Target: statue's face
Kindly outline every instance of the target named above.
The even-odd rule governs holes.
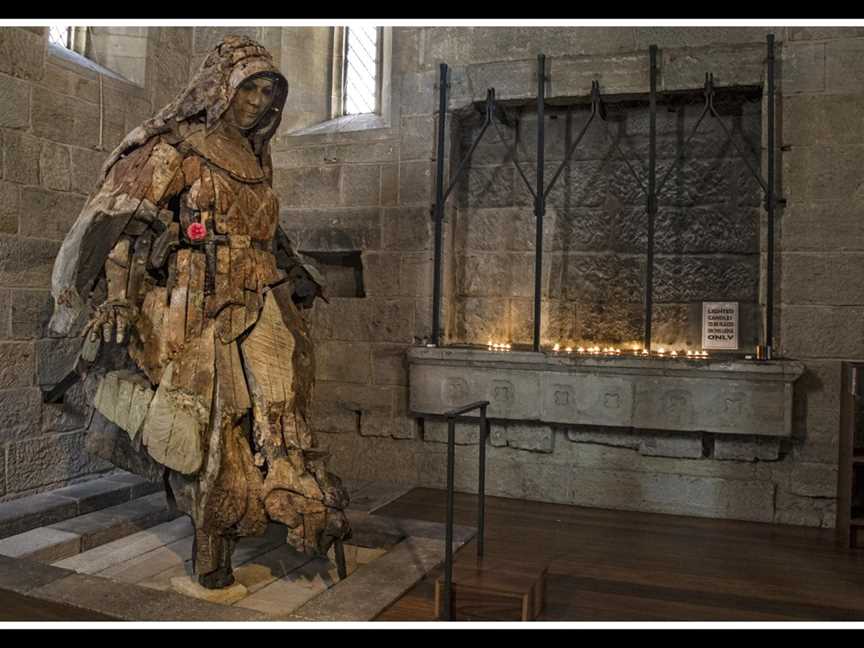
[[[227,112],[228,121],[242,129],[251,128],[269,108],[273,99],[274,85],[272,80],[265,78],[251,78],[242,82],[236,92]]]

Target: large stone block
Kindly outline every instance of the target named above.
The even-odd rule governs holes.
[[[413,343],[413,332],[414,304],[413,300],[407,299],[392,300],[388,299],[375,299],[370,301],[371,324],[370,329],[372,341]]]
[[[864,28],[853,26],[819,27],[788,26],[786,29],[788,33],[788,39],[792,41],[799,40],[825,40],[847,38],[853,38],[864,36]]]
[[[466,74],[473,101],[484,101],[486,97],[488,88],[496,88],[496,99],[528,99],[536,97],[537,87],[537,63],[536,59],[500,61],[467,65]]]
[[[368,343],[326,341],[317,343],[315,347],[316,375],[321,380],[359,383],[363,384],[371,382],[371,350]]]
[[[829,143],[835,143],[839,145],[860,144],[864,143],[864,121],[860,116],[861,99],[854,95],[826,95],[797,95],[783,98],[783,144],[787,146],[822,146]]]
[[[300,167],[316,167],[323,166],[328,163],[326,151],[328,147],[322,146],[294,147],[284,148],[279,147],[274,141],[274,149],[272,153],[274,168],[279,169],[288,169]]]
[[[824,498],[803,497],[778,489],[776,500],[776,508],[774,522],[778,524],[788,524],[804,526],[827,528],[834,528],[836,521],[836,500]]]
[[[638,93],[647,92],[650,84],[647,51],[633,54],[619,54],[604,56],[565,57],[553,59],[549,62],[551,87],[547,91],[547,96],[574,96],[585,97],[590,95],[592,81],[599,81],[601,93],[605,95],[624,93]],[[532,93],[536,95],[536,80]],[[536,71],[536,61],[534,67]]]
[[[101,167],[107,156],[107,152],[72,147],[70,151],[71,155],[71,190],[81,194],[88,194],[94,189],[99,178]]]
[[[67,96],[34,85],[32,99],[32,123],[33,131],[36,136],[57,142],[85,147],[95,147],[99,142],[99,106]]]
[[[647,456],[700,459],[704,455],[702,439],[700,435],[652,435],[641,437],[639,445],[640,454]]]
[[[47,40],[43,35],[37,34],[25,29],[14,27],[4,27],[0,32],[0,72],[31,81],[40,81],[44,73],[45,55]]]
[[[780,338],[783,355],[789,357],[818,358],[838,358],[859,357],[864,355],[864,332],[859,328],[850,327],[849,322],[861,321],[864,316],[864,308],[848,306],[785,305],[780,328]]]
[[[280,222],[297,250],[324,251],[374,250],[381,248],[381,217],[379,208],[347,208],[345,209],[284,209],[280,211]]]
[[[418,204],[431,205],[435,178],[435,168],[433,163],[429,161],[406,162],[399,165],[399,203],[403,205]]]
[[[86,201],[83,196],[64,192],[55,192],[33,187],[27,187],[22,190],[22,216],[20,224],[20,231],[22,235],[62,241],[78,216]]]
[[[438,99],[437,81],[438,75],[437,71],[415,73],[411,72],[403,74],[400,81],[401,115],[430,115],[437,109]]]
[[[99,89],[98,76],[90,69],[80,68],[76,71],[57,63],[56,57],[49,57],[45,67],[45,73],[41,85],[52,89],[57,92],[95,103],[99,102]]]
[[[779,440],[775,439],[720,437],[714,439],[712,457],[717,460],[746,461],[776,461],[779,457]]]
[[[430,160],[435,158],[436,154],[437,141],[436,137],[437,123],[432,116],[411,116],[401,118],[399,157],[401,161],[416,160]],[[449,143],[449,138],[445,138],[445,143]]]
[[[18,388],[16,389],[0,390],[0,442],[19,440],[39,434],[42,411],[42,395],[41,390],[34,388]]]
[[[24,491],[53,483],[67,480],[86,474],[107,470],[112,465],[88,454],[84,449],[84,432],[71,433],[46,436],[10,443],[7,447],[7,485],[10,492]]]
[[[407,385],[407,362],[405,356],[405,345],[395,344],[372,344],[373,381],[376,385]]]
[[[7,389],[25,387],[33,386],[33,377],[35,373],[35,356],[33,344],[28,342],[2,342],[0,346],[0,389]]]
[[[3,132],[3,138],[5,179],[13,182],[30,185],[39,184],[39,162],[41,147],[41,141],[27,134],[19,133],[7,130]]]
[[[339,194],[341,167],[337,166],[324,166],[290,169],[275,169],[273,186],[279,195],[282,207],[300,207],[319,208],[339,205]]]
[[[758,260],[751,255],[717,255],[704,257],[686,256],[668,256],[658,257],[655,262],[653,282],[654,298],[659,302],[683,302],[696,301],[710,297],[717,300],[755,302],[758,296],[759,274]]]
[[[457,301],[456,306],[457,311],[455,333],[456,338],[467,343],[485,344],[490,340],[497,343],[509,340],[509,302],[505,299],[495,299],[467,297]]]
[[[467,173],[467,178],[461,182],[457,190],[459,206],[476,209],[487,208],[503,208],[512,206],[514,202],[514,180],[515,172],[513,168],[508,166],[472,166]]]
[[[757,481],[744,481],[694,477],[685,475],[657,474],[653,475],[640,475],[642,507],[659,512],[707,517],[718,517],[765,522],[773,522],[775,487],[773,483]]]
[[[399,272],[399,293],[404,296],[411,297],[431,297],[433,290],[434,256],[431,252],[404,253],[401,258],[401,266]]]
[[[342,206],[370,206],[379,204],[381,195],[380,186],[380,166],[376,165],[366,164],[362,165],[346,165],[342,167],[342,174],[339,201]]]
[[[366,294],[373,297],[394,296],[401,294],[400,286],[401,282],[400,269],[402,255],[397,252],[365,252],[363,256],[363,281]]]
[[[7,290],[0,290],[0,339],[6,339],[10,337],[11,329],[11,291]]]
[[[864,220],[858,217],[858,209],[855,203],[848,200],[828,200],[816,202],[802,201],[792,203],[784,210],[782,238],[782,249],[787,252],[798,251],[839,252],[864,250]]]
[[[779,78],[779,90],[785,95],[790,95],[798,93],[822,93],[826,88],[826,55],[824,43],[799,42],[791,42],[784,45],[781,58],[782,72]]]
[[[0,235],[0,285],[5,286],[47,288],[50,284],[50,276],[56,256],[60,246],[59,242],[40,239],[30,239]]]
[[[448,425],[447,421],[431,419],[423,419],[423,440],[428,443],[444,444],[448,443]],[[479,437],[479,425],[471,423],[456,423],[454,430],[454,441],[456,445],[477,445]]]
[[[30,124],[30,83],[0,74],[0,128],[27,129]]]
[[[397,164],[386,164],[381,166],[381,206],[392,206],[398,204],[399,178],[399,168]]]
[[[378,142],[361,142],[346,144],[330,145],[326,147],[326,158],[329,163],[351,164],[358,163],[380,163],[397,161],[398,151],[395,140],[386,140]]]
[[[53,301],[49,291],[13,290],[11,294],[11,337],[16,338],[37,338],[44,337],[47,333],[47,326],[53,310]]]
[[[383,249],[398,250],[403,252],[428,250],[432,249],[434,243],[433,234],[433,223],[429,207],[419,206],[415,207],[403,207],[383,208],[382,213]]]
[[[864,164],[864,146],[828,146],[793,148],[783,154],[784,193],[788,201],[793,204],[818,200],[834,200],[841,199],[854,200],[857,196],[860,179],[856,170]]]
[[[69,149],[64,146],[46,142],[42,148],[39,165],[39,173],[42,184],[48,189],[66,191],[70,190],[70,156]]]
[[[857,305],[864,304],[864,287],[859,282],[842,279],[860,276],[864,273],[864,253],[838,253],[829,254],[792,253],[783,255],[782,262],[783,271],[781,288],[784,302],[798,305],[809,304],[832,305]]]
[[[742,26],[710,27],[701,26],[697,27],[635,27],[636,49],[646,49],[651,45],[656,45],[662,49],[667,49],[685,47],[706,47],[712,45],[731,45],[745,43],[765,43],[767,34],[772,33],[777,35],[778,40],[782,39],[784,27],[746,27]]]
[[[551,428],[547,426],[521,425],[492,425],[490,435],[490,443],[494,446],[505,446],[516,449],[548,454],[554,452],[554,434]]]
[[[18,231],[20,207],[20,189],[16,184],[0,181],[0,233],[7,234],[16,234]]]
[[[764,73],[765,44],[735,46],[667,49],[662,50],[661,72],[662,89],[666,91],[689,89],[696,90],[704,87],[706,73],[713,73],[715,86],[761,86]],[[647,64],[645,68],[647,77]]]
[[[470,61],[474,31],[474,27],[427,27],[424,32],[421,42],[422,51],[421,58],[425,67],[436,67],[441,63],[447,63],[451,65],[459,65]]]
[[[774,464],[774,477],[781,489],[786,492],[797,496],[831,498],[836,497],[838,467],[835,463],[825,464],[787,461],[780,463]]]
[[[831,40],[824,44],[825,52],[825,91],[834,94],[859,94],[861,85],[864,80],[864,63],[861,58],[864,53],[864,44],[860,39],[854,38]]]
[[[644,261],[638,257],[607,254],[593,255],[581,255],[571,254],[564,256],[562,261],[563,297],[583,303],[607,303],[613,306],[641,302],[644,292],[644,274],[642,267]]]

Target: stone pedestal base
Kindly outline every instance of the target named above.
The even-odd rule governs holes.
[[[248,592],[246,587],[237,582],[228,587],[217,589],[209,589],[200,585],[194,577],[186,576],[179,576],[171,579],[171,585],[173,590],[184,595],[214,603],[226,605],[231,605],[247,596]]]

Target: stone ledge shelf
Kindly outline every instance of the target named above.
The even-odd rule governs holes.
[[[484,349],[415,347],[408,350],[410,407],[412,416],[442,415],[446,411],[476,400],[490,400],[489,418],[566,425],[607,426],[644,429],[787,437],[792,433],[793,382],[805,371],[802,363],[791,360],[756,362],[742,360],[620,357],[578,357],[519,351],[491,352]]]

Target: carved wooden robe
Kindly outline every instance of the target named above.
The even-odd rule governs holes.
[[[313,351],[306,325],[297,308],[296,270],[301,260],[278,246],[278,200],[270,185],[271,170],[267,142],[278,121],[287,86],[263,48],[246,39],[228,37],[206,61],[184,95],[127,137],[125,152],[113,155],[102,187],[93,195],[64,243],[52,276],[56,307],[53,328],[72,335],[81,321],[82,304],[93,303],[103,268],[106,303],[121,304],[130,325],[127,367],[93,372],[99,377],[95,398],[94,437],[119,429],[139,455],[122,467],[152,476],[162,471],[170,496],[195,520],[195,572],[203,575],[229,563],[232,539],[263,533],[269,519],[287,525],[287,541],[304,552],[324,553],[332,541],[350,534],[343,510],[349,500],[337,477],[326,471],[326,455],[318,450],[308,420],[314,376]],[[285,85],[281,96],[248,139],[231,137],[211,110],[213,103],[229,103],[232,91],[247,77],[264,71]],[[195,119],[194,106],[205,107]],[[207,232],[200,240],[191,233]]]

